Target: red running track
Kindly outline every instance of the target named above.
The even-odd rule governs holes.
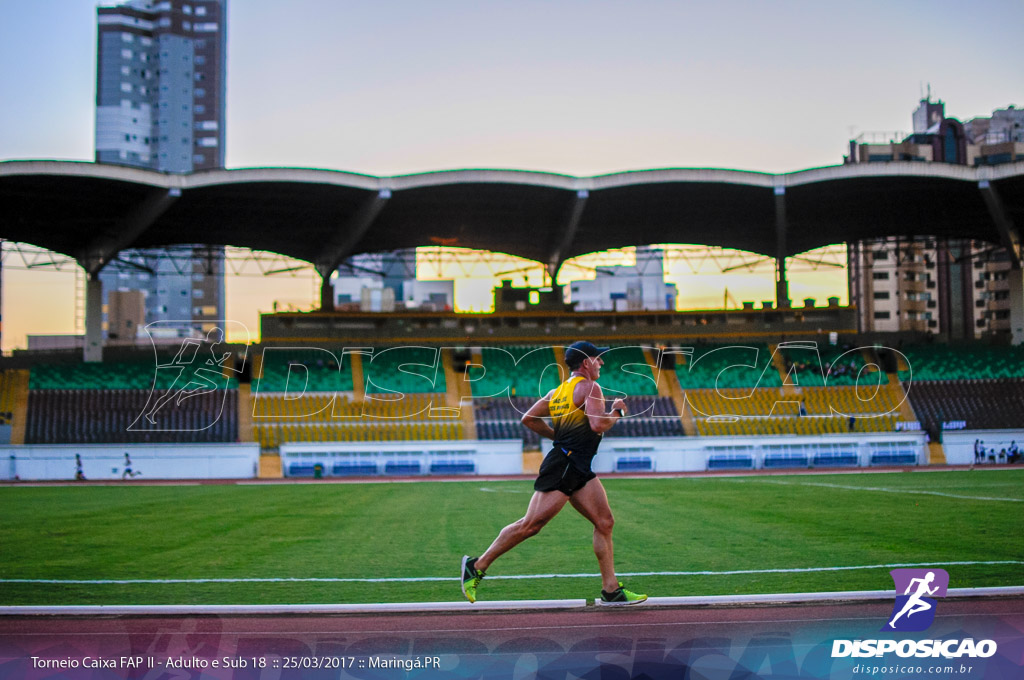
[[[908,672],[887,673],[882,677],[926,677],[1024,678],[1024,596],[939,600],[935,621],[925,632],[886,634],[879,631],[891,614],[892,601],[749,607],[659,607],[589,608],[576,610],[397,614],[247,616],[0,617],[0,677],[5,678],[398,678],[622,678],[852,678],[855,664],[885,664]],[[903,639],[992,639],[999,649],[991,658],[832,658],[835,639]],[[70,664],[77,660],[80,666],[56,670],[41,661]],[[83,663],[112,663],[100,671]]]

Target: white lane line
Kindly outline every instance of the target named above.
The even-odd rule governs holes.
[[[823,618],[789,618],[751,619],[699,621],[593,623],[589,624],[560,624],[533,626],[409,629],[398,628],[343,630],[346,635],[412,634],[461,634],[582,629],[679,627],[683,626],[750,625],[797,623],[821,623],[836,624],[845,622],[878,621],[878,616],[846,616]],[[5,632],[4,637],[51,637],[55,636],[72,637],[125,637],[125,631],[48,631],[44,632],[33,631],[29,632]],[[189,631],[189,637],[222,637],[226,635],[264,635],[266,630],[225,629],[216,631]],[[992,617],[987,613],[936,614],[936,619],[958,619]],[[312,632],[307,629],[275,630],[276,635],[304,635]],[[58,614],[56,606],[35,614]],[[88,612],[67,611],[69,613],[90,615]],[[0,615],[6,613],[0,606]],[[803,646],[815,646],[809,643]]]
[[[809,486],[861,491],[870,491],[901,494],[929,495],[952,498],[985,501],[1008,502],[1024,503],[1024,499],[996,497],[976,496],[930,491],[876,487],[810,482],[789,482],[770,479],[755,479],[758,481],[771,484],[801,486]]]
[[[0,583],[17,584],[68,584],[97,585],[163,584],[234,583],[405,583],[458,581],[460,577],[397,577],[375,578],[293,577],[253,578],[148,579],[0,579]],[[953,561],[918,563],[901,563],[843,566],[782,568],[750,570],[728,570],[621,572],[619,576],[694,576],[749,575],[775,573],[800,573],[899,568],[986,565],[1024,565],[1024,561],[1012,560],[991,561]],[[571,574],[489,575],[486,580],[519,580],[569,578],[599,578],[599,573],[577,573]]]
[[[43,616],[142,616],[146,615],[189,616],[208,614],[224,616],[265,615],[280,614],[301,615],[406,613],[454,613],[478,611],[568,609],[598,611],[599,607],[590,608],[585,600],[538,600],[534,601],[501,601],[470,603],[465,601],[443,602],[364,604],[206,605],[83,605],[61,606],[16,606],[0,607],[0,615]],[[891,591],[848,591],[836,592],[715,596],[706,597],[652,598],[641,607],[729,605],[796,605],[800,603],[829,603],[833,605],[860,601],[864,602],[890,599]],[[1023,587],[997,587],[995,588],[951,589],[946,594],[953,597],[1021,596],[1024,592]],[[640,626],[659,625],[672,626],[680,623],[632,624]],[[584,629],[594,624],[575,625]],[[699,625],[712,625],[716,622],[704,622]],[[600,625],[626,625],[621,623]]]

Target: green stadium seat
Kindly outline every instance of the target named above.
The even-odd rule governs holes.
[[[677,354],[675,370],[681,386],[685,390],[693,388],[716,388],[720,389],[766,387],[777,387],[782,385],[778,372],[772,362],[772,356],[767,345],[755,343],[737,343],[732,345],[700,345],[693,347],[693,355],[686,359]]]
[[[446,388],[445,376],[438,348],[424,347],[396,347],[376,349],[371,356],[363,356],[362,367],[366,382],[366,393],[380,393],[395,392],[406,394],[445,392]]]

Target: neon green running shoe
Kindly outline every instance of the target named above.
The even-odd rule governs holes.
[[[476,569],[475,565],[477,558],[472,558],[464,555],[462,559],[461,584],[463,594],[471,603],[475,603],[477,588],[484,577],[485,573]]]
[[[648,596],[645,594],[638,594],[624,589],[623,585],[620,581],[619,586],[615,591],[609,592],[602,590],[601,597],[597,603],[604,606],[614,606],[635,605],[646,601]]]

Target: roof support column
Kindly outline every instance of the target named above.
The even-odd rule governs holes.
[[[99,273],[106,264],[115,257],[119,251],[127,247],[159,219],[181,195],[179,187],[166,190],[159,189],[151,192],[108,232],[100,233],[75,257],[86,273],[85,335],[83,357],[85,362],[101,362],[103,352],[102,318],[103,294]]]
[[[1015,269],[1021,268],[1024,257],[1020,233],[1007,213],[1004,204],[995,189],[990,183],[988,179],[981,179],[978,184],[983,199],[1002,240],[1002,244],[1010,252],[1012,264]]]
[[[1024,343],[1024,269],[1015,266],[1008,273],[1010,312],[1010,320],[1011,342],[1015,346]]]
[[[332,312],[335,310],[333,290],[333,286],[330,280],[333,271],[323,272],[318,269],[317,270],[321,277],[320,294],[320,311],[325,312]]]
[[[562,234],[561,238],[549,255],[546,266],[552,285],[556,284],[557,273],[565,260],[565,254],[574,241],[589,194],[588,190],[583,189],[577,191],[570,207],[566,227]]]
[[[76,259],[90,276],[96,274],[123,249],[127,248],[143,233],[162,216],[181,195],[181,190],[176,188],[165,190],[154,190],[141,202],[113,226],[112,230],[98,234],[82,251],[76,254]]]
[[[351,253],[370,228],[392,195],[390,189],[382,189],[366,199],[360,207],[326,245],[314,263],[315,269],[321,277],[321,295],[320,312],[334,312],[334,301],[333,288],[330,282],[331,275]]]
[[[1011,260],[1011,269],[1008,274],[1009,290],[1011,343],[1015,346],[1024,343],[1024,270],[1021,263],[1024,256],[1020,233],[1007,213],[1005,206],[995,188],[991,186],[989,179],[980,179],[978,184],[983,200],[998,231],[1003,245],[1008,250]]]
[[[102,303],[103,297],[102,284],[98,272],[94,274],[88,274],[86,278],[85,332],[83,358],[85,362],[101,362],[103,353],[102,320]]]
[[[776,250],[775,256],[776,264],[776,305],[778,309],[790,308],[790,303],[785,261],[787,245],[786,241],[788,225],[786,216],[785,195],[786,190],[785,186],[779,185],[774,187],[775,207]]]

